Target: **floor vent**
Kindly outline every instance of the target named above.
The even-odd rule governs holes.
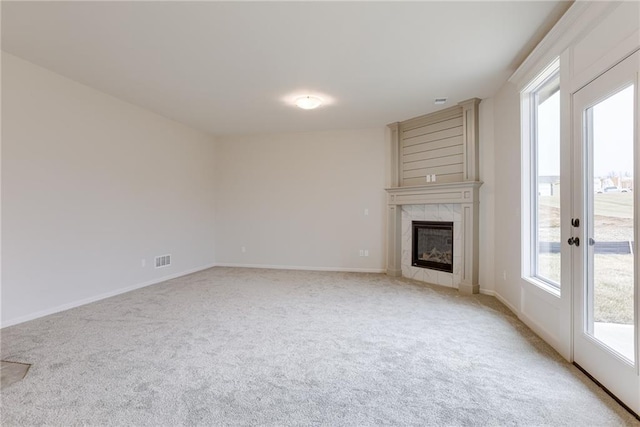
[[[164,256],[159,256],[155,257],[155,268],[159,268],[164,267],[171,265],[171,255],[162,255]]]

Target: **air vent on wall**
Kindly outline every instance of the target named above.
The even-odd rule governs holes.
[[[155,257],[155,268],[159,268],[164,267],[171,265],[171,255],[162,255],[164,256],[159,256]]]
[[[446,103],[447,102],[447,98],[445,97],[443,98],[435,98],[434,100],[434,104],[437,105],[441,105]]]

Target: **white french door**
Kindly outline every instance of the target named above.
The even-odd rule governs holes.
[[[640,256],[638,252],[639,232],[639,200],[636,174],[640,168],[640,145],[638,137],[639,108],[638,81],[640,66],[640,52],[636,52],[572,95],[573,158],[572,209],[572,236],[567,243],[572,245],[573,283],[573,339],[574,361],[633,411],[640,415],[640,384],[638,356],[638,308]]]

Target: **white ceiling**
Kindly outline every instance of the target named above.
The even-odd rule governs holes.
[[[435,97],[449,97],[446,107],[471,97],[492,97],[525,56],[570,4],[553,1],[513,2],[235,2],[2,2],[2,49],[6,51],[112,95],[215,135],[378,127],[443,108],[432,103]],[[318,110],[304,111],[293,107],[287,97],[308,92],[318,94],[332,101]]]

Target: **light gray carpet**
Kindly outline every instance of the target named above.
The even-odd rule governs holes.
[[[576,426],[639,425],[626,411],[564,360],[490,296],[462,297],[455,291],[375,274],[334,273],[215,268],[2,330],[2,359],[34,364],[25,378],[2,392],[2,425],[205,425],[501,425],[572,425]]]

